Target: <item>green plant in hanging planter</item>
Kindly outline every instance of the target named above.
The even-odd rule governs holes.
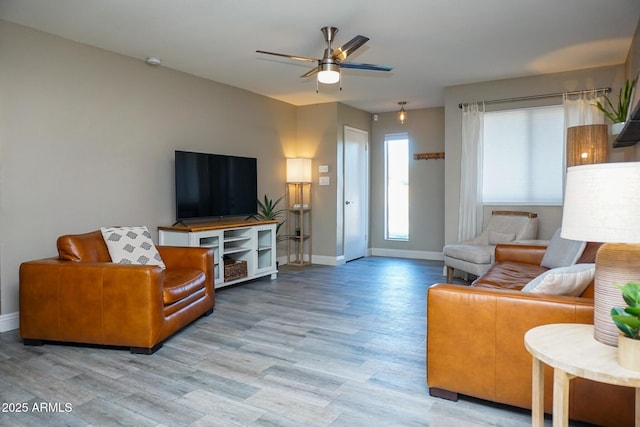
[[[629,282],[622,286],[616,285],[621,290],[623,298],[628,307],[623,308],[615,307],[611,309],[611,316],[613,321],[621,332],[628,337],[636,340],[640,340],[640,283]]]
[[[626,121],[636,82],[635,80],[627,80],[624,85],[619,91],[617,104],[614,106],[609,97],[605,96],[605,100],[604,104],[600,102],[596,102],[596,107],[605,114],[606,117],[613,123],[621,123]]]
[[[284,197],[282,196],[276,200],[270,199],[266,193],[264,196],[264,200],[257,199],[258,214],[248,217],[260,220],[275,220],[279,221],[276,227],[276,239],[278,242],[287,238],[279,235],[279,231],[286,221],[280,221],[280,219],[287,209],[277,207]]]

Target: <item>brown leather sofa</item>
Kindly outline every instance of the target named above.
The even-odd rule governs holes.
[[[546,248],[542,246],[498,245],[496,249],[496,263],[470,286],[447,284],[438,284],[430,287],[427,300],[427,341],[426,348],[427,382],[431,396],[457,400],[459,394],[523,408],[531,409],[532,359],[524,346],[524,333],[535,326],[554,323],[593,323],[593,282],[580,297],[556,296],[519,292],[529,281],[547,269],[540,264]],[[604,426],[634,426],[634,389],[609,385],[576,378],[571,382],[569,410],[571,419]],[[545,412],[551,413],[553,372],[551,368],[545,367]],[[599,244],[589,243],[577,263],[594,262]]]
[[[215,304],[213,280],[213,250],[205,248],[160,246],[158,249],[167,269],[156,266],[113,264],[100,230],[84,234],[61,236],[57,242],[59,257],[26,262],[20,265],[20,335],[25,345],[41,345],[46,341],[55,341],[129,347],[132,353],[152,354],[161,347],[164,340],[178,330],[201,316],[211,314]]]

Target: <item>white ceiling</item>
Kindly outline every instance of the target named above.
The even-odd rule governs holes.
[[[337,101],[373,113],[397,110],[399,101],[407,101],[406,110],[443,105],[444,88],[453,85],[619,64],[624,63],[640,16],[640,0],[235,0],[0,0],[0,18],[142,60],[148,56],[158,56],[164,66],[298,105]],[[320,27],[338,26],[334,49],[360,33],[370,38],[369,42],[348,58],[352,61],[395,66],[392,72],[342,70],[342,92],[335,85],[316,88],[315,78],[298,78],[314,64],[258,54],[255,49],[320,58],[325,47]]]

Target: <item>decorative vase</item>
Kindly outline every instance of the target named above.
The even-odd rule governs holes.
[[[618,363],[625,368],[636,371],[640,371],[640,340],[630,338],[622,334],[619,334],[618,339]]]
[[[596,256],[596,264],[594,296],[594,338],[599,342],[616,347],[620,331],[614,323],[611,317],[611,308],[616,307],[624,307],[625,303],[620,290],[616,285],[631,282],[640,282],[640,272],[637,267],[640,256],[640,245],[621,243],[604,243],[599,249]]]
[[[613,123],[611,126],[611,134],[614,136],[620,134],[624,127],[626,122],[619,122],[617,123]]]

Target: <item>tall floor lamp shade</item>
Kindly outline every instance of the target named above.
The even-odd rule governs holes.
[[[630,281],[640,282],[640,162],[624,162],[581,165],[568,168],[562,224],[562,237],[569,239],[604,243],[597,252],[596,261],[594,304],[594,338],[605,344],[617,346],[618,329],[611,319],[610,311],[613,306],[622,307],[626,306],[616,285],[622,285]]]
[[[308,158],[287,158],[286,182],[291,183],[312,182],[312,160]]]

